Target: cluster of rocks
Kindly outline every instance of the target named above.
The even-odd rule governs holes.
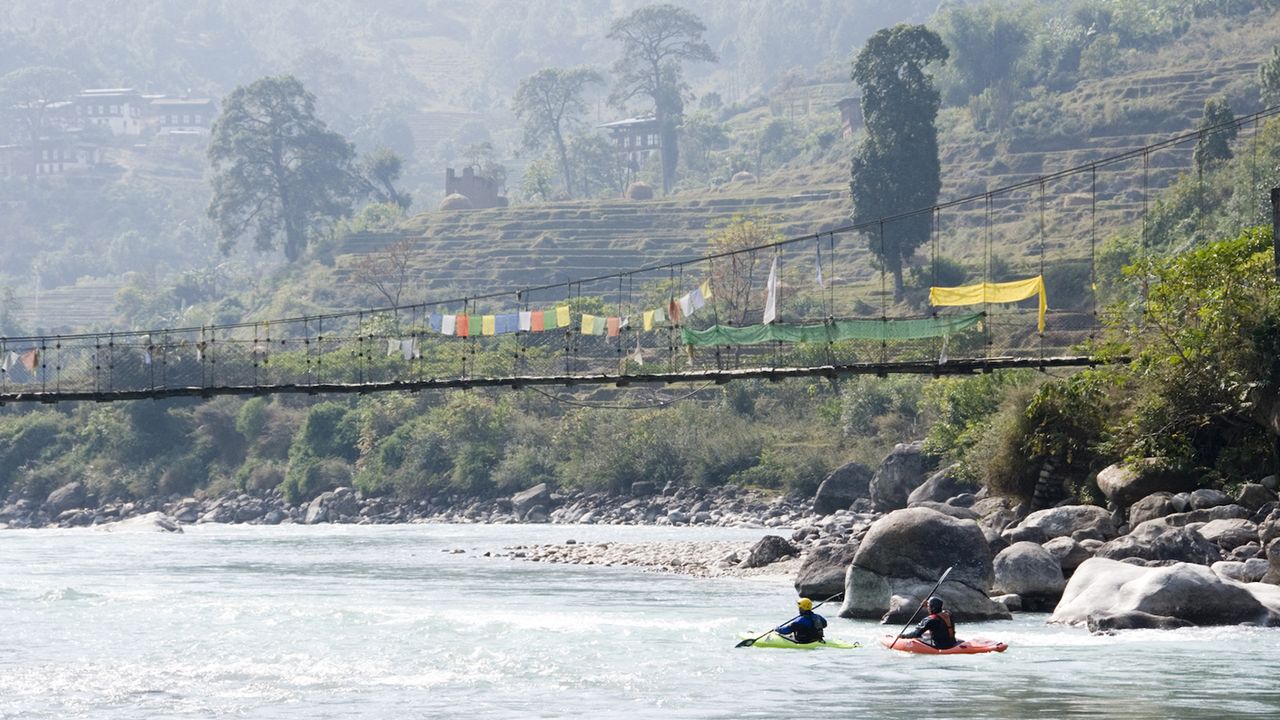
[[[610,542],[579,543],[571,539],[562,544],[528,545],[511,546],[500,553],[485,553],[486,557],[508,558],[525,561],[585,565],[619,566],[704,577],[787,574],[792,568],[784,561],[797,559],[800,551],[779,536],[769,536],[755,544],[732,541],[627,543]]]
[[[659,490],[650,482],[634,482],[630,494],[559,492],[543,483],[506,498],[472,498],[452,496],[416,501],[402,501],[386,497],[364,497],[353,488],[340,488],[320,494],[308,502],[292,505],[278,492],[262,495],[237,494],[214,498],[174,497],[99,503],[80,482],[71,482],[53,491],[44,502],[22,498],[0,506],[0,528],[75,527],[98,525],[160,511],[182,524],[210,523],[301,524],[332,523],[379,524],[416,522],[629,524],[788,527],[812,515],[809,499],[796,496],[773,497],[733,487],[709,489],[668,486]]]

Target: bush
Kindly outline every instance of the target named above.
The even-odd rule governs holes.
[[[321,458],[309,457],[289,464],[281,490],[288,501],[294,503],[309,501],[321,493],[339,487],[352,485],[352,469],[349,464],[338,458]]]

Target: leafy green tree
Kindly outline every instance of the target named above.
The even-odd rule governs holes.
[[[232,91],[211,131],[208,158],[214,171],[213,194],[207,213],[216,224],[225,252],[242,236],[252,232],[257,249],[264,251],[280,246],[289,260],[296,260],[322,230],[349,213],[359,185],[354,166],[354,148],[344,137],[332,131],[315,115],[315,98],[292,76],[266,77]]]
[[[626,169],[620,161],[618,153],[608,139],[598,134],[575,135],[569,142],[569,157],[574,176],[578,184],[580,195],[584,197],[595,197],[603,195],[611,195],[616,196],[624,191],[627,178]]]
[[[621,105],[638,96],[648,97],[653,102],[655,118],[661,133],[662,180],[664,192],[669,192],[674,181],[678,155],[676,127],[683,110],[683,94],[686,88],[682,75],[682,61],[717,62],[717,55],[701,37],[707,28],[696,15],[689,11],[671,4],[658,4],[643,7],[613,23],[607,38],[622,43],[622,55],[615,63],[613,69],[617,77],[611,101]]]
[[[851,186],[855,222],[863,223],[935,205],[941,186],[940,165],[935,121],[940,103],[939,94],[925,68],[932,63],[945,63],[949,53],[939,36],[923,26],[902,24],[873,34],[854,61],[852,78],[861,87],[866,133],[853,161]],[[895,298],[903,296],[903,263],[931,234],[931,215],[920,213],[882,226],[868,233],[869,247],[894,277]]]
[[[951,70],[955,80],[949,89],[948,102],[958,105],[1003,81],[1011,79],[1018,62],[1030,42],[1030,34],[1020,15],[1015,15],[1011,8],[995,4],[967,5],[945,5],[938,17],[938,33],[951,52]]]
[[[566,190],[572,195],[574,186],[573,169],[570,162],[566,136],[571,129],[580,124],[580,116],[587,111],[581,96],[586,85],[603,82],[601,75],[589,67],[568,68],[545,68],[521,81],[515,96],[515,111],[524,121],[524,146],[531,150],[539,150],[551,142],[557,154]]]
[[[1233,155],[1230,144],[1237,137],[1238,129],[1235,125],[1223,126],[1235,122],[1235,117],[1226,98],[1217,99],[1211,98],[1206,100],[1202,117],[1198,127],[1201,134],[1194,151],[1194,158],[1197,168],[1202,172],[1210,166],[1230,159]]]

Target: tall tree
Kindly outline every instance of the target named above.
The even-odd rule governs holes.
[[[0,78],[0,112],[10,117],[19,129],[24,140],[34,148],[45,131],[45,123],[49,106],[68,99],[78,91],[76,76],[64,69],[46,66],[32,66],[15,70]]]
[[[863,223],[935,205],[942,186],[935,121],[941,98],[925,68],[930,64],[946,62],[949,52],[938,35],[921,25],[900,24],[875,33],[854,60],[852,78],[861,88],[866,134],[853,160],[851,188],[855,222]],[[903,290],[903,262],[931,235],[931,215],[923,213],[883,225],[868,233],[869,247],[894,277],[895,298],[901,298]]]
[[[587,85],[604,81],[599,73],[587,67],[569,68],[545,68],[521,81],[515,97],[515,111],[524,121],[524,146],[531,150],[540,150],[550,141],[557,154],[566,190],[571,196],[575,186],[566,137],[568,131],[580,123],[580,116],[587,111],[581,95]]]
[[[368,194],[372,196],[376,202],[393,204],[406,211],[412,203],[411,194],[396,188],[395,183],[399,181],[403,170],[403,161],[397,153],[384,147],[380,147],[372,153],[364,158],[361,164]]]
[[[288,260],[296,260],[315,236],[338,219],[349,214],[360,185],[354,166],[355,149],[343,136],[332,131],[315,115],[315,98],[292,75],[261,78],[250,85],[237,87],[227,98],[211,132],[208,156],[214,172],[213,195],[207,214],[216,224],[225,251],[241,236],[252,232],[257,249],[265,251],[281,246]]]
[[[1201,134],[1194,150],[1193,157],[1198,170],[1202,172],[1214,164],[1229,160],[1233,155],[1230,144],[1238,136],[1238,128],[1234,125],[1235,117],[1225,97],[1220,99],[1211,98],[1206,100],[1202,117],[1197,127]]]
[[[1259,66],[1259,79],[1261,87],[1261,99],[1265,107],[1273,107],[1280,104],[1280,44],[1273,47],[1271,59]]]
[[[653,101],[655,118],[661,134],[662,179],[664,192],[669,192],[673,183],[678,159],[677,128],[683,109],[683,93],[687,89],[682,77],[682,61],[717,62],[717,55],[701,37],[707,29],[700,19],[689,11],[670,4],[645,6],[614,22],[607,37],[622,43],[623,51],[613,68],[617,78],[611,101],[621,105],[638,96],[645,96]]]

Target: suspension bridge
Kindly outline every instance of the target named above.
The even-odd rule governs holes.
[[[765,244],[559,283],[385,308],[197,327],[0,338],[0,403],[90,401],[283,393],[359,393],[457,388],[659,384],[905,373],[938,375],[988,372],[1005,368],[1079,367],[1097,364],[1101,329],[1099,299],[1109,294],[1097,269],[1100,244],[1111,234],[1143,224],[1158,189],[1148,181],[1151,167],[1190,167],[1191,149],[1205,134],[1235,128],[1240,155],[1255,152],[1262,122],[1280,112],[1274,107],[1225,124],[919,210]],[[892,243],[924,226],[929,235],[900,285],[876,258]]]

